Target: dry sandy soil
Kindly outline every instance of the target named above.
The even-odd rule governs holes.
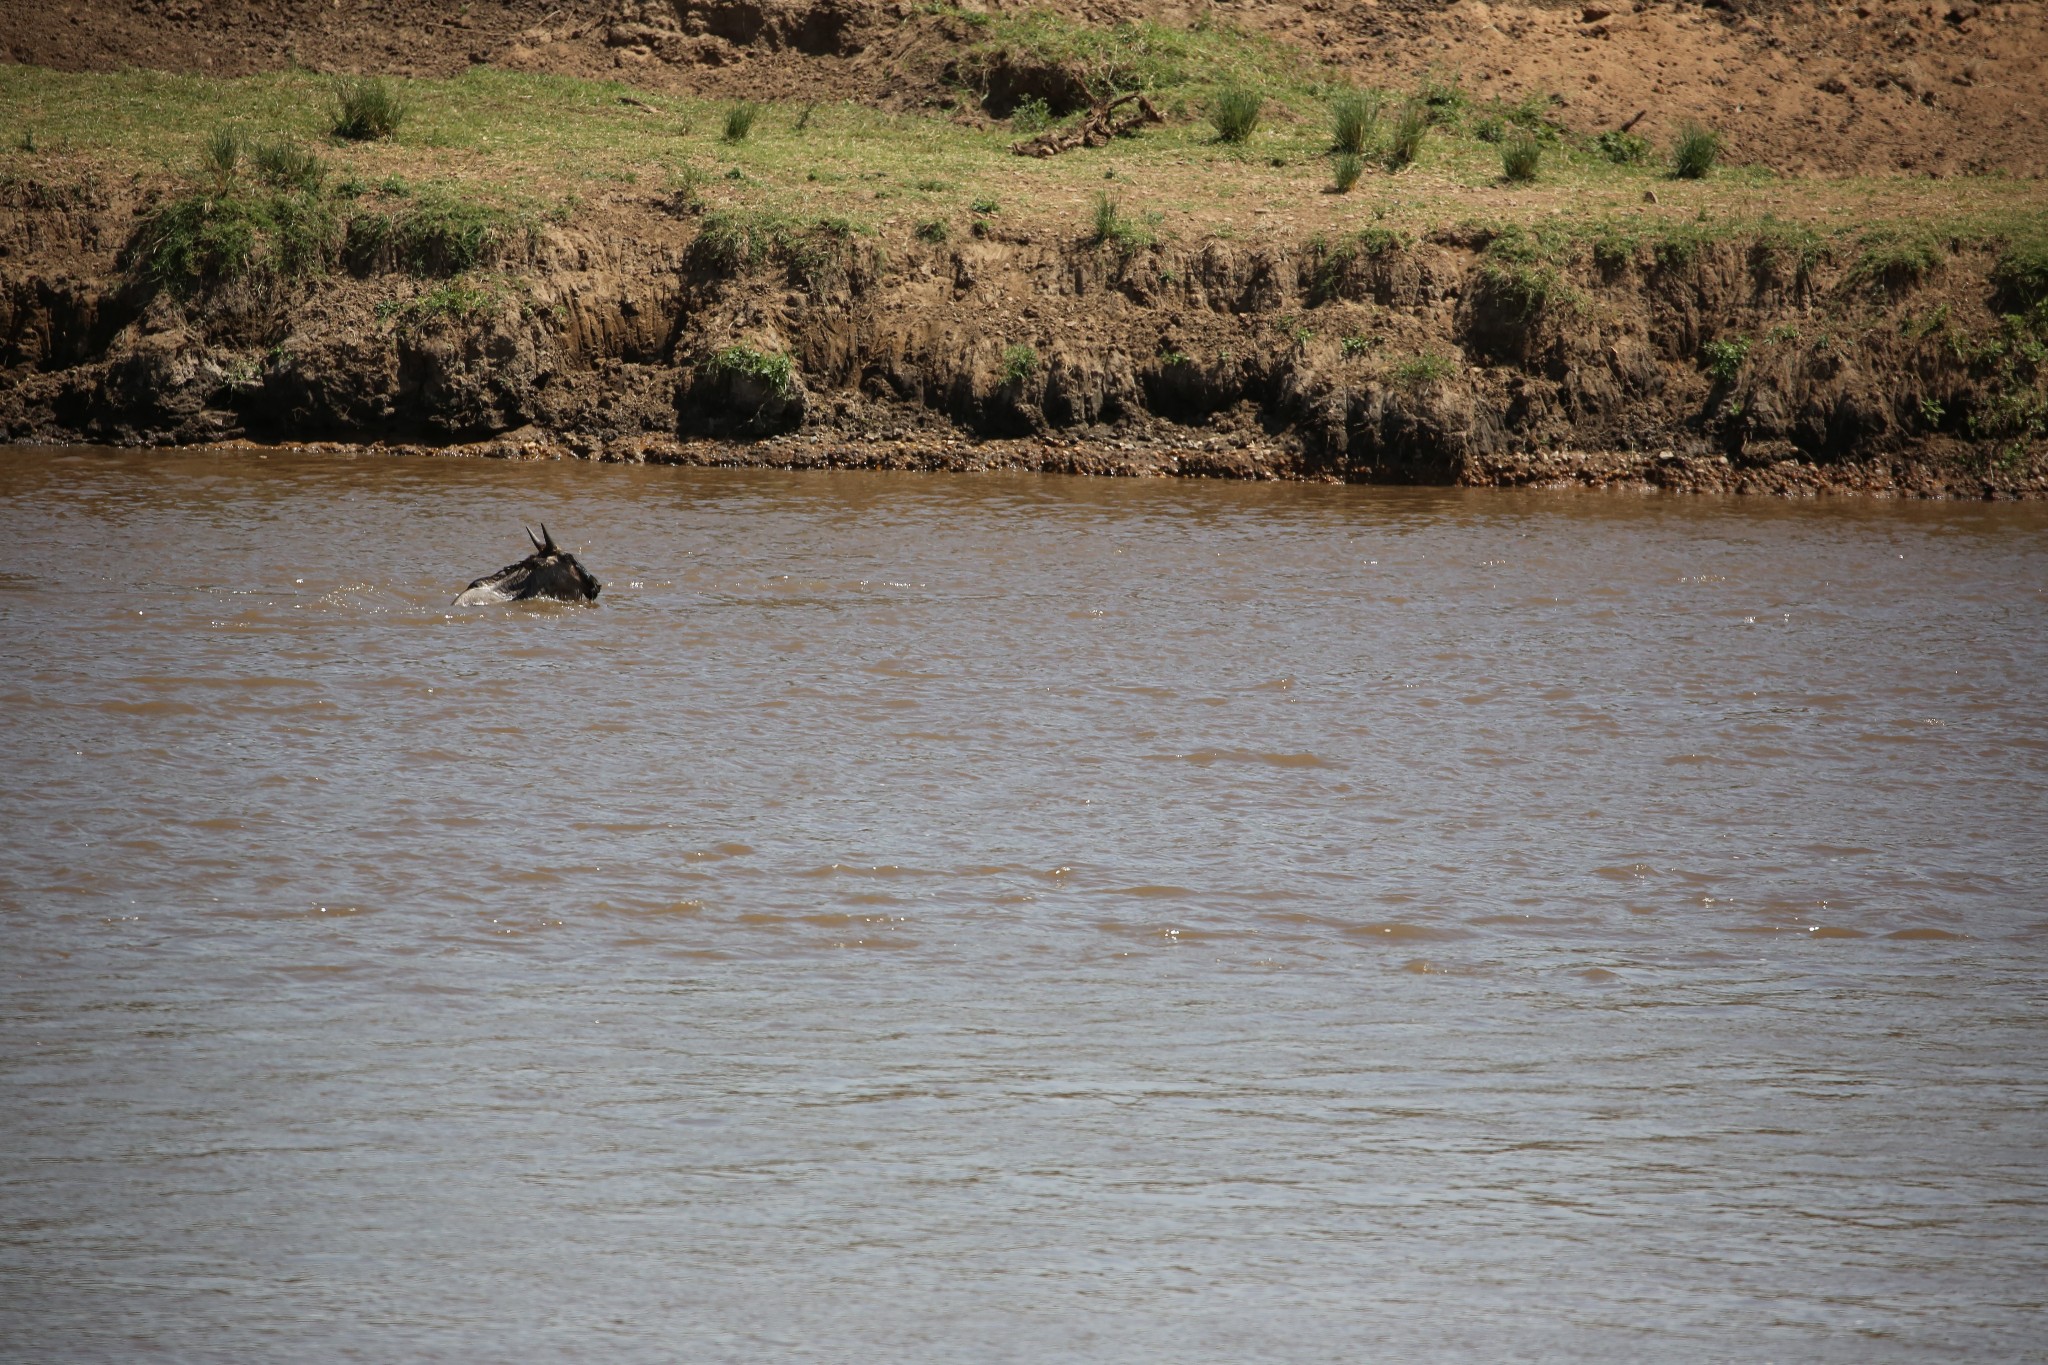
[[[1573,131],[1594,132],[1642,115],[1637,128],[1661,142],[1686,118],[1723,130],[1731,157],[1794,173],[1999,173],[2036,177],[2048,166],[2048,6],[2033,0],[1863,0],[1853,5],[1790,0],[1604,0],[1588,3],[1487,4],[1482,0],[1304,0],[1303,4],[1214,0],[1053,0],[1040,6],[1096,25],[1143,17],[1181,26],[1206,19],[1285,42],[1357,83],[1409,87],[1430,72],[1459,76],[1474,93],[1513,100],[1546,91],[1563,97],[1555,118]],[[775,99],[851,99],[876,105],[951,108],[963,119],[980,115],[947,73],[970,29],[932,6],[876,0],[332,0],[0,0],[5,58],[70,71],[138,66],[227,76],[297,65],[333,72],[445,75],[474,63],[625,80],[652,90]]]

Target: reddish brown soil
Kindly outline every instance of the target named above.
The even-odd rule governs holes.
[[[1492,5],[1476,0],[1304,0],[1303,4],[1161,0],[1056,0],[1047,6],[1098,24],[1142,16],[1183,24],[1205,15],[1294,44],[1360,83],[1408,86],[1430,71],[1457,75],[1477,94],[1513,100],[1539,91],[1561,94],[1560,121],[1589,133],[1643,114],[1638,129],[1660,140],[1688,117],[1723,130],[1731,157],[1792,172],[2041,173],[2048,164],[2048,6],[2033,0],[1863,0],[1855,5],[1796,0],[1602,0],[1595,3]],[[649,88],[774,99],[846,98],[892,106],[961,104],[944,73],[970,28],[898,0],[473,0],[459,7],[435,0],[0,0],[5,58],[74,71],[140,66],[228,75],[298,65],[329,71],[448,74],[473,63],[623,79]]]

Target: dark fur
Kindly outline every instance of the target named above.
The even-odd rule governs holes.
[[[585,570],[573,555],[558,549],[543,523],[541,538],[536,539],[528,532],[536,551],[523,560],[472,582],[457,600],[459,605],[470,592],[484,589],[506,600],[522,601],[539,598],[570,602],[595,602],[601,590],[601,583]]]

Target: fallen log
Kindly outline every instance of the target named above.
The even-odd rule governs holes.
[[[1097,106],[1079,121],[1011,145],[1012,153],[1022,156],[1048,157],[1081,147],[1103,147],[1115,137],[1129,135],[1146,123],[1163,123],[1163,118],[1145,96],[1134,91]],[[1114,116],[1114,111],[1135,101],[1135,108],[1120,117]]]

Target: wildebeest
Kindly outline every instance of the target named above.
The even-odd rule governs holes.
[[[543,522],[540,539],[526,531],[536,550],[523,560],[472,582],[454,603],[461,606],[541,598],[569,602],[595,602],[602,586],[570,553],[558,549]]]

